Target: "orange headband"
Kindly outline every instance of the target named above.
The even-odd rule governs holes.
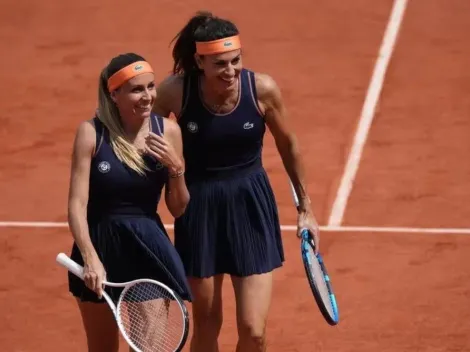
[[[108,80],[108,89],[110,93],[119,87],[124,83],[130,79],[138,75],[146,73],[155,73],[150,65],[150,64],[145,61],[139,61],[131,64],[123,68],[112,75]]]
[[[196,42],[196,52],[200,55],[209,55],[222,53],[239,49],[241,48],[241,45],[239,35],[234,35],[236,36],[229,37],[207,42]]]

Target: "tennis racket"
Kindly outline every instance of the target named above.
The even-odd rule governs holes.
[[[116,304],[103,289],[103,296],[114,314],[118,327],[129,346],[136,352],[177,352],[181,351],[186,342],[189,329],[189,316],[183,301],[175,292],[165,285],[157,281],[148,279],[141,279],[128,282],[118,283],[104,282],[104,286],[124,288]],[[65,253],[59,253],[56,259],[58,263],[83,280],[83,267],[71,259]]]
[[[335,295],[331,283],[330,278],[327,272],[325,264],[321,255],[318,251],[315,255],[315,245],[313,236],[308,229],[301,229],[301,254],[307,278],[308,278],[309,284],[320,311],[327,322],[331,325],[336,325],[339,321],[339,313]],[[290,183],[292,194],[297,210],[299,210],[299,201],[292,183]]]

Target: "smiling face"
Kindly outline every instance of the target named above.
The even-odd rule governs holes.
[[[242,67],[241,49],[231,51],[219,54],[203,56],[202,57],[196,54],[195,58],[198,66],[203,71],[208,84],[212,86],[216,91],[223,92],[229,90],[236,90],[239,76],[243,66]]]
[[[152,109],[156,96],[156,90],[154,78],[154,73],[145,73],[132,78],[125,83],[117,90],[111,93],[112,98],[119,110],[120,114],[123,119],[144,119],[150,117]]]

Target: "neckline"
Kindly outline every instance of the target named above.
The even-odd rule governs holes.
[[[204,109],[212,115],[217,116],[226,116],[232,114],[238,107],[240,103],[241,99],[242,84],[241,83],[242,77],[242,73],[241,72],[238,78],[238,94],[237,101],[233,108],[229,111],[225,113],[217,113],[211,110],[208,105],[204,102],[203,95],[202,97],[201,80],[198,76],[197,85],[199,99]]]

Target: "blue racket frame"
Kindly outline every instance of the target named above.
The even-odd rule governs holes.
[[[314,259],[311,255],[310,248],[315,249],[313,238],[309,231],[306,229],[301,230],[301,253],[302,259],[308,280],[315,299],[320,311],[327,322],[331,325],[337,325],[339,321],[339,312],[335,295],[333,291],[329,276],[321,254],[317,252]],[[327,287],[329,296],[329,302],[332,308],[333,316],[331,316],[315,283],[314,273],[310,270],[312,260],[317,260],[323,274],[323,277]]]
[[[301,234],[301,255],[307,277],[313,294],[320,311],[327,322],[331,325],[335,325],[339,323],[339,312],[336,299],[324,261],[320,253],[315,251],[315,245],[313,237],[308,229],[302,229]],[[320,266],[329,294],[329,299],[333,313],[333,316],[330,315],[318,289],[315,284],[315,280],[314,275],[311,271],[310,264],[312,260],[316,260]],[[299,201],[294,186],[290,180],[291,191],[294,203],[299,212]],[[311,258],[309,249],[311,248],[314,250],[315,258]]]

